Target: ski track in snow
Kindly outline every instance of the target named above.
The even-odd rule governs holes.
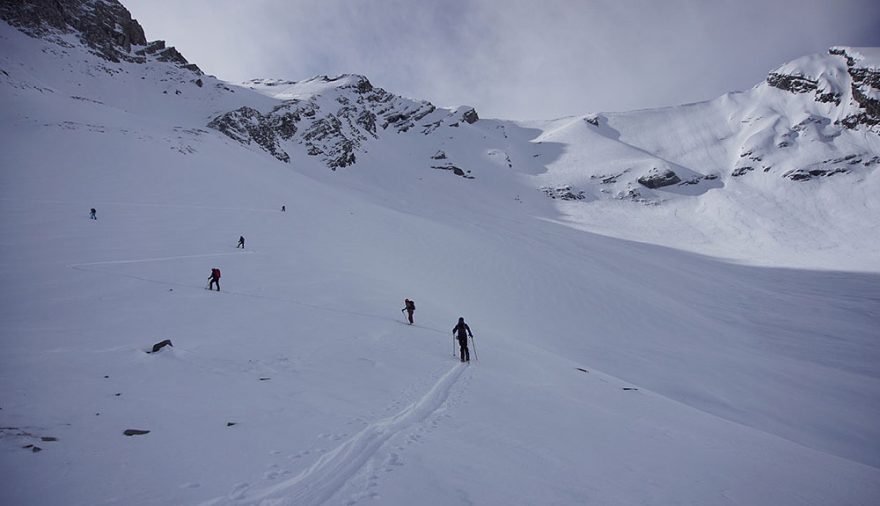
[[[295,477],[260,491],[250,492],[246,483],[237,484],[227,496],[204,502],[201,506],[237,505],[282,506],[323,504],[330,499],[361,471],[390,439],[415,425],[421,424],[444,406],[450,394],[451,389],[469,366],[457,364],[443,375],[424,396],[393,416],[372,423],[334,449],[321,456],[313,465]]]

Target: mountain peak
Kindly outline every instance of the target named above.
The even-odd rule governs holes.
[[[271,97],[283,100],[302,99],[326,93],[332,90],[353,90],[357,95],[372,92],[375,88],[365,76],[356,74],[342,74],[334,77],[329,77],[325,75],[319,75],[300,81],[276,79],[251,79],[240,84],[245,87]]]
[[[880,48],[857,48],[838,46],[830,48],[826,54],[817,54],[805,56],[784,64],[769,74],[766,81],[769,86],[793,93],[811,95],[816,103],[831,104],[830,116],[835,119],[835,123],[851,129],[856,129],[861,126],[873,131],[880,123]]]

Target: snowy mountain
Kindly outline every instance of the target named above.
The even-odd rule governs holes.
[[[874,49],[832,48],[827,55],[804,57],[772,71],[765,82],[745,93],[732,93],[711,102],[620,114],[597,114],[526,124],[483,119],[479,127],[449,130],[480,119],[472,108],[439,109],[427,102],[405,99],[375,87],[363,76],[318,77],[304,81],[254,80],[244,85],[281,102],[265,112],[246,107],[218,116],[208,124],[243,144],[258,146],[283,161],[307,166],[306,155],[320,158],[327,167],[373,170],[368,162],[358,164],[359,156],[403,136],[414,155],[402,162],[416,172],[440,168],[472,180],[499,166],[506,174],[505,179],[519,179],[520,187],[509,196],[514,199],[537,190],[557,201],[568,224],[587,230],[763,264],[877,270],[873,239],[880,231],[865,216],[879,217],[875,195],[880,154],[878,94],[880,90],[880,54]],[[614,200],[663,207],[655,210],[622,209]],[[823,201],[836,200],[837,215],[828,217]],[[767,208],[767,203],[783,203],[788,212]],[[631,218],[649,214],[648,220]]]
[[[364,76],[317,77],[303,81],[256,79],[237,87],[203,74],[173,48],[166,48],[163,41],[147,42],[142,29],[117,2],[78,2],[6,4],[4,18],[29,34],[51,42],[46,51],[57,53],[58,61],[38,60],[70,69],[69,96],[106,103],[105,80],[85,81],[76,75],[128,74],[112,83],[139,97],[117,105],[135,115],[186,124],[184,138],[217,130],[240,144],[314,175],[324,168],[370,173],[384,181],[402,176],[387,167],[386,156],[409,169],[402,177],[411,178],[440,170],[491,186],[494,196],[505,195],[501,206],[537,198],[549,200],[551,218],[578,229],[763,265],[877,271],[873,237],[880,233],[876,167],[880,164],[878,129],[878,53],[876,49],[839,47],[787,63],[769,73],[766,81],[746,92],[732,93],[709,102],[644,111],[590,114],[550,121],[526,123],[481,119],[473,108],[443,109],[423,100],[407,99],[375,86]],[[39,74],[30,79],[11,63],[10,74],[2,76],[11,87],[41,87]],[[80,43],[97,61],[78,60],[73,69],[69,53]],[[163,100],[155,94],[156,89],[179,100]],[[377,191],[395,193],[385,183]],[[195,149],[184,141],[179,149]]]
[[[114,0],[0,2],[0,212],[3,353],[0,357],[0,500],[5,504],[428,504],[874,504],[880,495],[880,351],[876,340],[880,311],[877,95],[877,50],[840,47],[781,66],[754,89],[698,104],[624,113],[605,113],[526,123],[483,118],[471,107],[445,108],[383,90],[362,76],[317,77],[302,81],[257,79],[237,86],[206,74],[162,41],[149,42],[139,24]],[[461,315],[473,330],[472,363],[460,364],[450,330]],[[405,297],[416,300],[415,326],[406,325],[401,309]],[[222,269],[220,293],[204,290],[211,268]],[[165,338],[173,345],[151,352]]]

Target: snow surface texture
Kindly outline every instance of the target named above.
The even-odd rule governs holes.
[[[669,168],[683,181],[735,164],[742,146],[767,148],[766,158],[778,156],[768,141],[745,142],[767,128],[732,137],[727,117],[760,120],[769,108],[790,119],[808,98],[765,86],[702,105],[523,124],[495,120],[463,121],[465,110],[435,110],[407,131],[380,128],[354,151],[358,162],[331,172],[324,157],[307,153],[296,136],[278,140],[290,163],[206,126],[216,118],[245,106],[269,116],[280,100],[161,61],[111,63],[89,52],[71,35],[68,47],[32,38],[0,23],[1,211],[3,353],[0,357],[0,500],[4,504],[346,504],[816,504],[874,504],[880,496],[880,344],[880,275],[876,257],[877,177],[873,166],[802,182],[784,178],[787,167],[733,177],[728,171],[674,190],[631,186],[636,179]],[[473,327],[478,360],[464,366],[455,359],[451,329],[460,315]],[[820,150],[873,149],[869,130],[842,130]],[[644,203],[607,195],[591,176],[627,170],[614,191],[638,188]],[[324,104],[339,89],[318,78],[307,96],[285,87],[288,97]],[[223,269],[220,293],[204,290],[211,267]],[[418,304],[413,327],[399,313],[407,296]],[[732,263],[682,250],[690,249],[777,267]],[[590,228],[680,249],[590,234]],[[165,338],[174,346],[145,353]],[[245,251],[234,248],[240,234],[248,238]],[[149,430],[146,435],[124,436],[126,429]]]

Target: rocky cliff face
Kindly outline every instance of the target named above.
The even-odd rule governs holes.
[[[852,81],[851,86],[852,100],[860,111],[850,115],[843,119],[841,123],[850,128],[856,128],[860,125],[874,127],[880,124],[880,77],[880,68],[865,65],[864,57],[856,51],[853,55],[848,54],[846,48],[832,48],[829,53],[845,57],[847,64],[847,71]]]
[[[289,148],[298,145],[303,146],[307,155],[320,157],[329,169],[334,170],[352,165],[371,139],[377,139],[384,131],[404,133],[416,128],[427,136],[442,126],[457,127],[461,122],[472,123],[478,120],[478,114],[471,108],[462,108],[456,111],[438,110],[431,102],[410,100],[393,94],[372,85],[366,77],[357,75],[344,75],[331,78],[323,75],[301,82],[270,80],[254,80],[244,84],[280,98],[291,97],[264,113],[246,106],[214,118],[208,125],[242,144],[255,144],[283,162],[290,162]]]
[[[125,61],[143,63],[149,55],[154,56],[160,61],[169,61],[200,74],[198,67],[190,63],[174,48],[166,48],[163,41],[147,42],[143,29],[122,4],[115,0],[3,0],[0,4],[0,18],[31,36],[46,39],[61,45],[69,45],[62,35],[73,34],[96,55],[113,62]]]
[[[858,49],[842,47],[833,47],[828,51],[829,60],[837,60],[839,64],[820,67],[809,65],[788,64],[769,74],[766,83],[773,87],[796,94],[812,94],[816,102],[831,103],[840,110],[840,117],[834,122],[852,130],[862,127],[872,130],[880,123],[880,69]]]

